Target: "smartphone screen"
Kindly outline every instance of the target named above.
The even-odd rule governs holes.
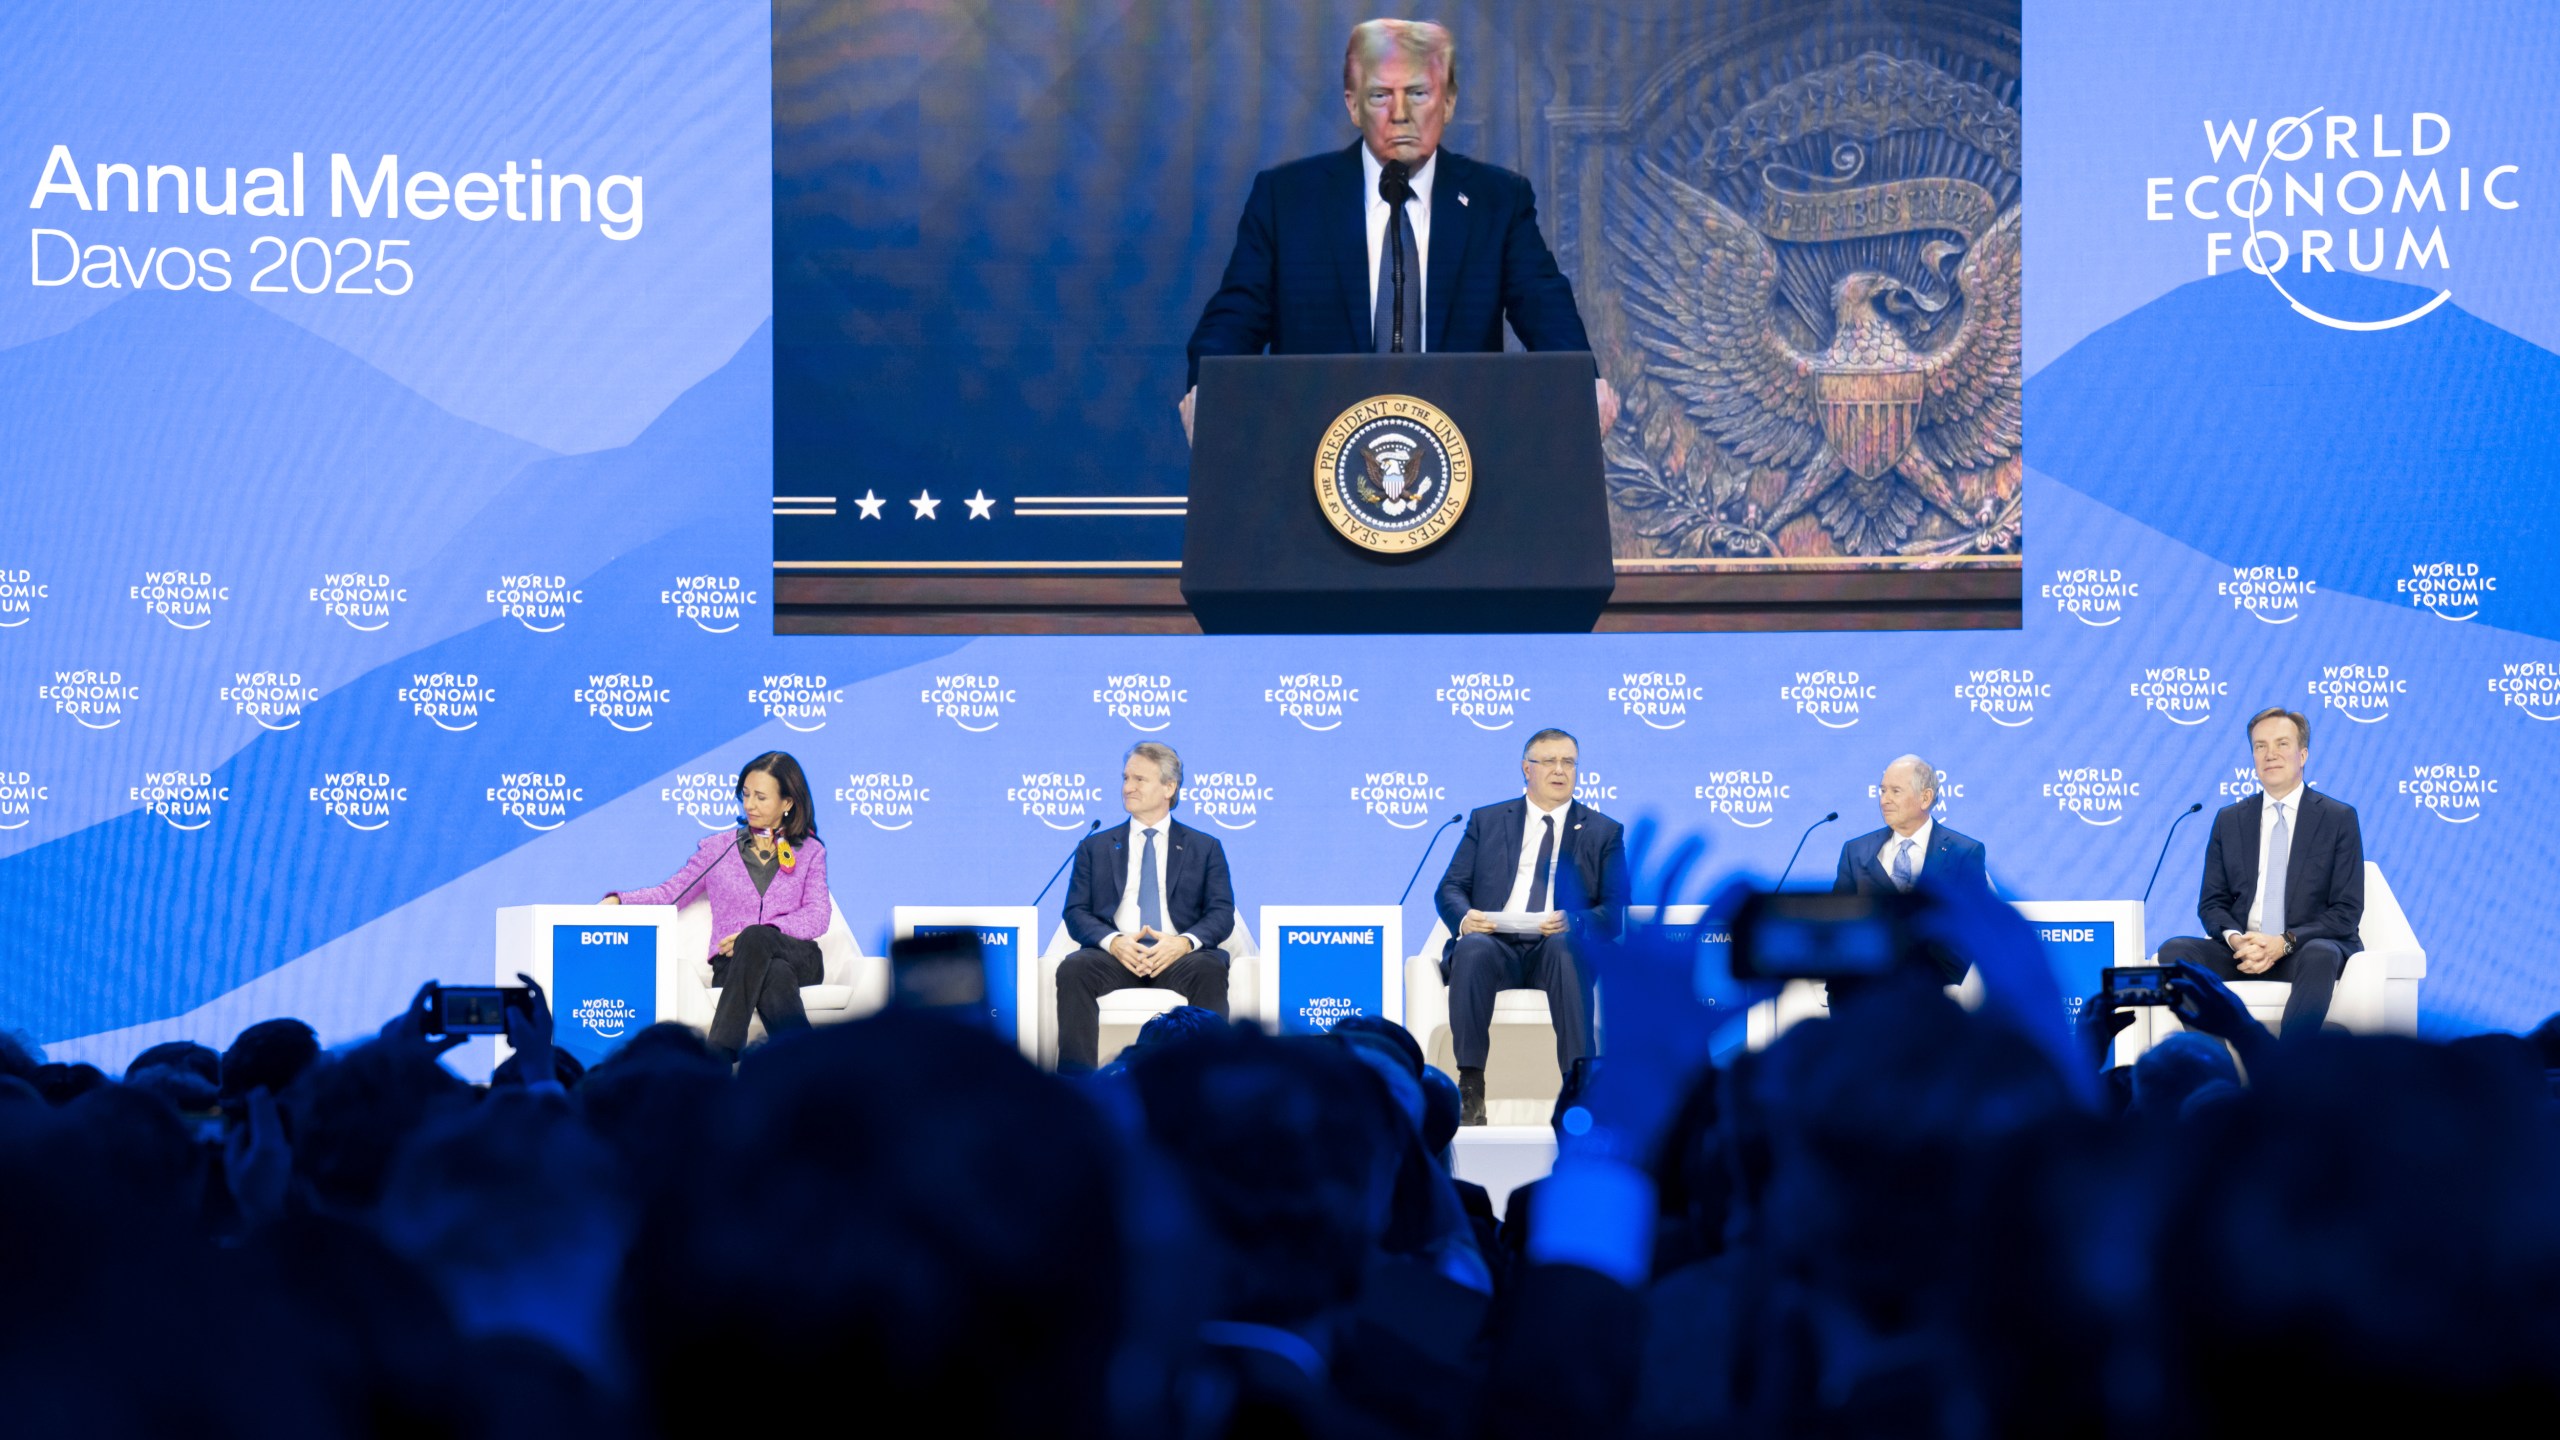
[[[512,996],[523,996],[528,993],[519,987],[445,985],[438,987],[431,1012],[435,1019],[437,1033],[448,1035],[503,1034],[505,1010]]]
[[[1756,895],[1744,905],[1733,924],[1732,969],[1737,978],[1787,979],[1800,978],[1826,979],[1877,976],[1892,972],[1904,949],[1904,898],[1804,893]]]
[[[2165,973],[2158,967],[2142,966],[2138,967],[2106,967],[2102,973],[2102,992],[2105,1003],[2112,1007],[2165,1005],[2170,1002],[2163,983]]]
[[[985,964],[976,931],[962,929],[898,939],[891,945],[892,1003],[902,1007],[933,1010],[993,1026]]]

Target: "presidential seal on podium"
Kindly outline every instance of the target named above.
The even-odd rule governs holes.
[[[1357,546],[1385,555],[1422,551],[1446,536],[1466,509],[1472,486],[1472,461],[1464,436],[1440,409],[1413,396],[1389,394],[1364,399],[1343,411],[1325,430],[1315,458],[1314,481],[1318,504],[1334,529]]]

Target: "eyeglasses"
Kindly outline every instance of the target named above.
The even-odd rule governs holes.
[[[1524,762],[1533,768],[1557,770],[1569,773],[1578,769],[1578,760],[1574,757],[1542,758],[1528,757]]]

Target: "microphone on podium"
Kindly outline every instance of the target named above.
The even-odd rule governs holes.
[[[2165,860],[2166,852],[2173,840],[2177,829],[2185,819],[2200,811],[2203,807],[2201,802],[2195,802],[2179,813],[2172,823],[2166,835],[2153,871],[2143,893],[2142,902],[2146,904]]]
[[[1049,878],[1033,902],[1035,909],[1054,885],[1056,880],[1073,861],[1078,847],[1071,847],[1067,856]],[[1084,838],[1089,838],[1101,828],[1103,821],[1097,818],[1089,822],[1088,829],[1079,840],[1079,848]]]
[[[1403,160],[1391,160],[1382,165],[1378,192],[1390,205],[1389,225],[1384,241],[1391,262],[1390,269],[1392,318],[1390,335],[1392,352],[1401,353],[1408,349],[1404,329],[1405,299],[1407,281],[1403,257],[1404,207],[1413,194],[1410,183],[1411,166]]]
[[[1408,898],[1441,834],[1461,821],[1463,815],[1453,815],[1434,830],[1406,886],[1399,897],[1398,906],[1403,905]]]
[[[1802,848],[1814,830],[1839,819],[1839,814],[1836,810],[1826,814],[1808,826],[1800,836],[1798,842],[1776,884],[1772,887],[1773,891],[1782,890],[1796,860],[1800,857]]]

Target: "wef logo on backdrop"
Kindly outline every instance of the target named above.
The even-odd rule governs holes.
[[[571,807],[584,803],[583,787],[572,785],[564,773],[525,771],[501,773],[498,783],[487,788],[487,800],[498,807],[501,814],[518,820],[530,829],[545,832],[557,829],[567,821]]]
[[[2509,662],[2501,666],[2501,674],[2489,677],[2486,684],[2490,692],[2498,695],[2501,708],[2513,708],[2536,721],[2560,721],[2560,669],[2548,661]]]
[[[762,674],[760,684],[746,692],[748,702],[759,707],[760,712],[767,720],[778,720],[795,733],[813,733],[826,727],[830,705],[844,703],[843,688],[831,686],[826,675]]]
[[[564,628],[573,607],[583,604],[583,589],[572,586],[563,575],[507,574],[486,591],[486,602],[498,607],[502,616],[516,620],[532,633],[555,633]]]
[[[129,799],[145,812],[158,816],[175,829],[187,833],[204,830],[212,823],[218,808],[232,800],[231,788],[217,783],[209,772],[179,771],[146,771],[141,783],[129,788]]]
[[[158,616],[180,631],[197,631],[211,624],[217,606],[231,599],[230,587],[218,584],[210,572],[163,570],[145,572],[143,582],[129,587],[129,597],[141,603],[146,614]]]
[[[298,671],[234,672],[233,682],[218,689],[218,699],[232,705],[235,714],[250,717],[262,728],[271,731],[288,731],[299,727],[304,706],[316,703],[321,696],[317,687],[306,685]]]
[[[1147,733],[1162,732],[1172,724],[1175,706],[1188,702],[1188,690],[1176,684],[1169,674],[1114,674],[1106,676],[1103,685],[1091,691],[1093,702],[1104,707],[1108,716],[1125,721],[1132,729]]]
[[[2055,570],[2053,579],[2041,586],[2040,597],[2054,601],[2057,612],[2094,628],[2107,628],[2123,620],[2128,603],[2140,598],[2139,582],[2126,579],[2120,569],[2085,567]]]
[[[0,629],[14,629],[25,625],[32,620],[36,603],[49,598],[49,585],[35,579],[29,569],[0,570]]]
[[[51,680],[36,687],[39,698],[50,703],[55,714],[67,715],[86,729],[103,730],[115,728],[127,718],[129,708],[139,703],[140,686],[127,683],[119,670],[53,670]]]
[[[1506,672],[1475,672],[1449,675],[1449,683],[1435,690],[1435,702],[1446,704],[1452,717],[1463,718],[1480,730],[1502,731],[1516,723],[1519,706],[1533,703],[1532,687],[1518,682],[1513,674]]]
[[[2158,713],[2176,725],[2193,727],[2208,722],[2215,701],[2228,695],[2228,682],[2216,679],[2210,666],[2145,667],[2142,679],[2128,683],[2128,695],[2139,702],[2143,710]]]
[[[388,827],[395,807],[409,800],[408,788],[395,783],[387,772],[350,771],[325,773],[320,784],[309,787],[309,800],[321,806],[324,814],[340,819],[357,831],[374,832]]]
[[[1065,772],[1021,773],[1019,784],[1005,788],[1006,803],[1017,805],[1022,815],[1038,819],[1046,828],[1063,831],[1083,829],[1089,817],[1103,806],[1107,797],[1103,786],[1090,783],[1085,773]]]
[[[674,609],[678,616],[708,633],[723,634],[739,630],[745,612],[757,604],[757,592],[747,587],[743,576],[697,575],[676,577],[671,588],[660,591],[661,605]]]
[[[33,823],[36,805],[50,802],[49,786],[36,781],[30,771],[0,771],[0,833],[22,829]]]
[[[1379,817],[1394,828],[1408,830],[1429,824],[1447,801],[1446,787],[1433,781],[1426,771],[1364,771],[1360,781],[1349,788],[1351,800],[1361,805],[1363,814]]]
[[[1742,829],[1760,829],[1774,822],[1778,803],[1792,799],[1792,787],[1770,770],[1724,769],[1710,771],[1704,782],[1693,786],[1693,799],[1705,804],[1709,814],[1721,816]]]
[[[368,633],[377,632],[389,626],[394,606],[408,602],[409,594],[386,573],[334,572],[324,574],[322,584],[308,588],[308,600],[320,605],[324,615],[342,620],[353,630]]]
[[[2052,683],[2039,680],[2033,669],[1973,669],[1953,687],[1954,697],[1965,703],[1969,713],[1979,714],[2003,728],[2021,728],[2036,719],[2036,701],[2052,699]]]
[[[1261,817],[1261,807],[1274,803],[1274,788],[1260,780],[1257,773],[1220,771],[1187,778],[1181,792],[1182,808],[1196,818],[1205,818],[1220,828],[1235,831],[1252,828]]]
[[[671,691],[657,684],[651,674],[589,674],[586,686],[573,689],[572,702],[584,706],[587,716],[605,719],[615,730],[635,734],[653,727],[657,707],[671,703]]]
[[[1264,700],[1307,730],[1321,733],[1339,728],[1359,698],[1359,688],[1346,685],[1341,674],[1300,673],[1279,675],[1274,685],[1264,690]]]
[[[2446,562],[2411,563],[2411,574],[2397,579],[2396,588],[2413,606],[2454,624],[2477,619],[2488,596],[2496,592],[2497,576],[2484,574],[2476,562]]]
[[[1004,707],[1016,702],[1018,694],[995,675],[947,674],[933,676],[932,683],[920,690],[920,700],[934,717],[951,719],[962,730],[977,733],[989,732],[1000,724]]]
[[[1606,700],[1620,707],[1622,715],[1637,718],[1649,728],[1666,731],[1679,729],[1688,722],[1690,705],[1703,703],[1704,686],[1692,684],[1685,672],[1675,671],[1621,672],[1620,683],[1607,688]]]
[[[1620,796],[1617,783],[1608,780],[1598,770],[1578,770],[1573,796],[1575,801],[1588,805],[1597,805],[1603,802],[1616,802]]]
[[[2399,793],[2411,798],[2414,807],[2448,824],[2471,824],[2483,815],[2487,801],[2500,793],[2500,781],[2476,764],[2414,764],[2409,777],[2398,782]]]
[[[680,772],[670,784],[660,787],[660,799],[679,815],[693,822],[701,829],[714,832],[729,828],[735,821],[739,807],[735,792],[735,776],[716,772]]]
[[[2318,593],[2318,581],[2304,577],[2297,566],[2263,565],[2231,568],[2230,578],[2217,583],[2216,596],[2229,600],[2233,609],[2271,626],[2289,624],[2301,618],[2305,604]]]
[[[1815,670],[1794,672],[1794,682],[1780,686],[1779,698],[1792,706],[1794,713],[1809,716],[1827,729],[1845,729],[1857,725],[1862,717],[1861,703],[1876,700],[1878,687],[1863,681],[1858,671]]]
[[[920,783],[912,773],[869,772],[848,775],[846,783],[833,791],[835,800],[847,806],[851,814],[884,831],[900,831],[913,826],[920,810],[932,800],[931,786]]]
[[[498,695],[494,686],[484,685],[476,673],[435,672],[413,674],[409,685],[397,689],[397,701],[410,706],[413,716],[429,718],[439,729],[456,733],[469,731],[480,723],[483,709],[494,705]]]
[[[2057,768],[2054,779],[2043,784],[2042,794],[2056,803],[2057,809],[2088,825],[2103,827],[2114,826],[2126,818],[2129,804],[2141,798],[2141,782],[2127,778],[2122,767],[2082,766]]]
[[[2393,698],[2408,694],[2407,679],[2394,675],[2388,665],[2347,664],[2322,666],[2320,676],[2307,682],[2306,693],[2319,709],[2333,710],[2354,723],[2373,724],[2388,719]]]

